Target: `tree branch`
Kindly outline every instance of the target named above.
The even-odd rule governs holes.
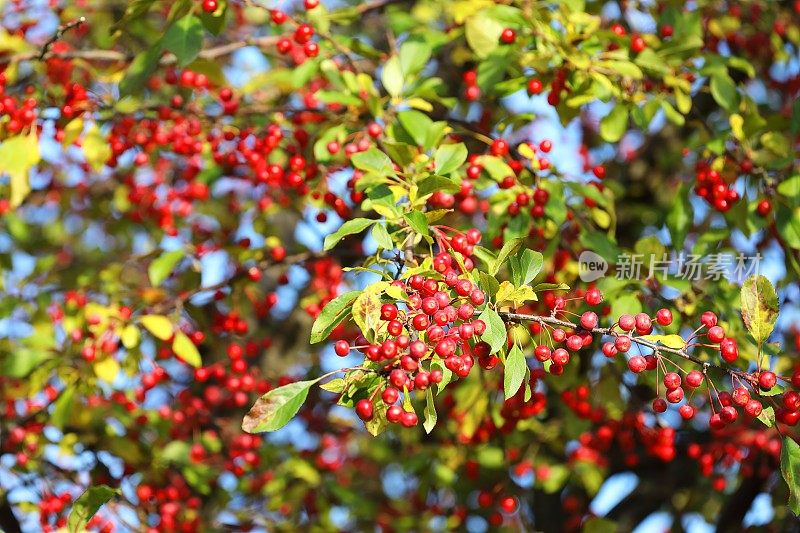
[[[753,378],[748,374],[732,368],[704,361],[687,352],[685,348],[678,349],[665,346],[659,344],[639,337],[629,336],[631,342],[653,350],[657,353],[663,352],[677,355],[684,359],[692,362],[703,367],[704,374],[707,368],[714,368],[736,376],[752,383],[754,382]],[[571,322],[555,318],[554,316],[543,316],[501,311],[497,313],[501,316],[500,317],[510,321],[521,321],[534,322],[573,329],[580,329],[579,325]],[[590,332],[606,336],[617,336],[617,333],[611,328],[593,328]]]

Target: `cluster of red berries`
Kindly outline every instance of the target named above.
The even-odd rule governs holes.
[[[34,98],[25,98],[21,100],[12,96],[6,94],[6,77],[5,73],[0,72],[0,116],[4,121],[4,129],[9,135],[14,135],[33,124],[36,118],[36,112],[37,100]]]
[[[463,80],[466,86],[464,90],[464,98],[469,102],[473,102],[479,99],[481,91],[477,84],[477,71],[473,70],[466,70],[463,75]]]
[[[696,176],[696,182],[695,191],[697,195],[705,199],[710,206],[721,212],[729,211],[739,199],[739,193],[726,182],[718,171],[710,168],[706,162],[697,162],[695,170]]]
[[[295,64],[301,64],[308,58],[312,58],[318,56],[320,51],[319,44],[312,40],[315,34],[315,30],[309,23],[297,24],[291,37],[284,37],[279,40],[276,45],[277,51],[282,55],[286,55],[290,54]],[[281,25],[288,19],[282,11],[272,10],[272,20],[277,25]]]
[[[392,284],[405,292],[405,299],[402,310],[394,303],[384,303],[380,309],[380,317],[385,323],[389,337],[381,343],[370,344],[362,337],[356,339],[357,348],[372,362],[387,362],[381,371],[387,379],[380,398],[389,406],[386,414],[388,421],[409,427],[417,424],[416,413],[404,410],[396,404],[400,397],[400,390],[426,390],[431,384],[440,383],[443,377],[442,370],[429,364],[434,356],[441,360],[446,368],[461,378],[468,376],[474,363],[473,353],[478,357],[488,357],[488,344],[480,340],[471,349],[469,343],[481,335],[486,327],[483,321],[475,318],[476,307],[485,304],[485,294],[470,281],[459,277],[458,266],[452,256],[446,253],[439,253],[433,260],[434,269],[443,275],[444,281],[414,275],[405,280],[396,280]],[[475,230],[466,234],[462,240],[458,235],[451,242],[454,247],[466,251],[480,240],[480,233]],[[374,411],[373,399],[362,399],[356,405],[356,413],[364,420],[372,419]],[[347,341],[341,340],[335,343],[336,355],[345,356],[349,354],[351,347]]]

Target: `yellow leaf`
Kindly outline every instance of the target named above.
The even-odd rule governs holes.
[[[139,344],[140,338],[140,333],[138,328],[133,324],[128,324],[123,330],[121,334],[121,339],[122,343],[125,348],[130,349],[135,347]]]
[[[106,162],[112,154],[108,141],[103,135],[98,126],[95,123],[88,131],[83,141],[83,150],[87,162],[94,171],[98,171],[102,169]]]
[[[97,377],[109,383],[112,383],[118,374],[120,369],[118,362],[112,356],[107,356],[107,357],[96,362],[93,364],[94,371]]]
[[[34,127],[27,135],[20,135],[6,139],[0,146],[0,172],[10,176],[10,203],[12,208],[18,207],[30,192],[29,172],[40,160],[40,154],[37,134]]]
[[[658,342],[664,346],[675,349],[681,349],[685,347],[686,343],[682,337],[676,334],[671,334],[669,335],[647,335],[639,337],[638,338],[652,342]]]
[[[64,136],[62,144],[65,147],[72,145],[80,136],[84,128],[84,118],[78,117],[69,122],[64,129]]]
[[[194,344],[187,335],[180,331],[176,331],[172,348],[175,354],[188,364],[194,367],[200,367],[202,364],[200,353]]]
[[[172,336],[173,330],[173,326],[171,322],[167,317],[159,315],[148,315],[140,317],[141,324],[155,337],[162,340],[169,340]]]

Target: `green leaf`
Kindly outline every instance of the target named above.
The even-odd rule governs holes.
[[[430,433],[435,426],[437,422],[438,417],[434,401],[432,388],[428,388],[426,392],[426,405],[424,409],[424,415],[425,419],[423,425],[426,433]]]
[[[768,406],[763,408],[761,412],[757,418],[767,427],[774,427],[776,420],[774,410],[772,406]]]
[[[161,48],[157,46],[152,46],[137,55],[128,67],[123,78],[120,82],[119,86],[120,98],[138,93],[144,87],[152,73],[157,69],[161,52]]]
[[[153,287],[158,287],[172,272],[179,261],[185,256],[185,252],[181,250],[166,252],[161,255],[150,263],[148,267],[148,276]]]
[[[784,436],[782,440],[781,459],[781,471],[784,479],[789,487],[790,497],[788,503],[788,507],[796,516],[800,516],[800,445],[789,436]]]
[[[384,224],[380,223],[376,223],[373,227],[371,233],[373,238],[381,249],[386,250],[391,250],[395,248],[394,244]]]
[[[173,326],[171,321],[167,317],[160,315],[146,315],[139,318],[140,322],[152,335],[161,340],[167,341],[172,337],[173,331]]]
[[[675,197],[670,210],[666,218],[666,223],[672,237],[673,245],[676,249],[682,249],[686,237],[693,221],[693,209],[688,196],[689,190],[688,186],[682,185]]]
[[[215,11],[210,13],[202,12],[200,14],[200,18],[205,29],[214,35],[219,35],[225,27],[228,4],[226,0],[220,0],[218,3],[218,7]]]
[[[403,90],[404,80],[403,71],[400,60],[398,56],[392,56],[384,65],[381,74],[381,82],[387,92],[390,96],[397,97],[401,95]]]
[[[685,119],[683,115],[677,110],[666,100],[661,100],[660,104],[666,118],[671,122],[676,125],[681,126],[685,124]]]
[[[10,205],[13,209],[20,205],[31,191],[29,180],[29,172],[40,160],[40,152],[36,128],[32,128],[27,135],[19,135],[8,138],[0,144],[0,175],[7,173],[10,177]]]
[[[430,234],[427,220],[424,214],[419,211],[413,211],[404,214],[403,217],[406,221],[411,229],[413,229],[418,234],[426,236]]]
[[[329,250],[338,244],[339,241],[346,236],[359,233],[363,231],[368,227],[376,222],[376,220],[363,218],[356,218],[347,221],[335,232],[326,236],[324,240],[324,250]]]
[[[109,142],[95,123],[88,130],[83,140],[82,147],[87,162],[94,171],[100,171],[111,156],[112,154]]]
[[[532,282],[539,273],[543,265],[543,258],[542,253],[528,249],[524,249],[521,254],[515,255],[510,258],[509,262],[512,272],[512,280],[516,286],[526,285]]]
[[[401,111],[397,116],[398,120],[402,126],[418,146],[426,146],[426,138],[433,125],[433,121],[428,116],[421,112],[416,110]]]
[[[467,149],[463,143],[449,144],[441,145],[436,151],[434,156],[435,170],[437,174],[446,175],[456,170],[466,161],[468,154]]]
[[[505,242],[498,255],[493,265],[489,269],[489,273],[494,276],[505,263],[509,256],[516,253],[522,245],[525,240],[522,238],[516,238]]]
[[[776,190],[781,195],[794,200],[800,200],[800,174],[794,175],[786,179],[779,183]]]
[[[517,393],[526,377],[528,370],[526,359],[523,352],[517,344],[515,343],[511,349],[505,361],[504,378],[504,398],[508,399]]]
[[[198,349],[188,336],[179,330],[175,334],[172,347],[175,354],[188,364],[196,368],[202,367],[202,360]]]
[[[443,176],[431,175],[424,178],[418,182],[418,187],[417,198],[422,198],[437,191],[444,192],[459,192],[460,188],[459,184],[452,180]]]
[[[713,74],[710,83],[710,87],[711,93],[715,101],[724,109],[730,112],[735,111],[738,106],[739,100],[739,96],[737,92],[735,83],[727,73],[723,72]]]
[[[616,104],[609,114],[602,118],[600,124],[600,136],[606,141],[611,142],[615,142],[619,141],[627,129],[628,121],[628,109],[626,105]]]
[[[60,429],[64,427],[69,420],[70,415],[73,408],[73,402],[75,391],[75,386],[67,386],[60,394],[54,405],[52,415],[50,419],[51,424]]]
[[[312,326],[310,338],[310,343],[315,344],[327,339],[333,329],[337,326],[350,314],[352,305],[355,300],[361,293],[361,291],[349,291],[328,302],[322,310]]]
[[[468,18],[465,25],[465,36],[468,44],[475,54],[480,58],[485,58],[499,46],[499,40],[501,34],[505,28],[504,24],[497,20],[489,16],[486,10],[484,10]]]
[[[318,378],[313,380],[299,381],[272,390],[258,399],[243,420],[242,429],[248,433],[256,433],[276,431],[286,425],[296,414],[306,399],[310,388],[322,378]]]
[[[161,43],[162,49],[168,50],[176,56],[177,60],[178,66],[184,67],[193,61],[198,55],[202,47],[204,30],[201,20],[196,16],[189,14],[173,23],[161,39]]]
[[[481,335],[481,339],[489,344],[491,348],[491,353],[496,353],[502,349],[506,344],[507,340],[507,334],[505,324],[494,309],[487,307],[478,318],[486,324],[485,332]]]
[[[746,327],[756,341],[760,344],[767,340],[773,329],[779,312],[779,306],[776,292],[770,281],[762,275],[754,275],[745,280],[740,292],[742,317]]]
[[[391,159],[384,153],[376,148],[371,148],[366,151],[354,154],[351,160],[355,168],[384,177],[395,174]]]
[[[400,46],[399,55],[399,60],[403,74],[407,76],[415,74],[423,68],[427,63],[431,56],[431,48],[429,44],[420,38],[416,37],[410,37]]]
[[[69,514],[67,524],[69,533],[77,533],[84,530],[90,520],[103,505],[109,501],[116,495],[122,492],[118,489],[114,489],[104,485],[99,485],[88,489],[80,496],[75,501]]]

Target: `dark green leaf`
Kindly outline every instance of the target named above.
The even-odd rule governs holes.
[[[414,230],[417,233],[423,235],[429,235],[429,229],[427,220],[424,214],[419,211],[412,211],[403,215],[410,228]]]
[[[784,436],[782,441],[781,458],[781,471],[784,479],[789,487],[790,497],[788,503],[788,507],[796,516],[800,516],[800,445],[789,436]]]
[[[137,55],[128,67],[119,85],[120,98],[138,93],[145,85],[151,75],[155,70],[158,64],[161,51],[159,47],[153,46],[142,52]]]
[[[528,285],[539,273],[543,265],[543,258],[542,253],[528,249],[524,249],[522,253],[511,257],[508,261],[512,271],[512,279],[515,286]]]
[[[310,344],[315,344],[327,339],[331,331],[347,317],[351,311],[351,307],[356,298],[360,295],[361,291],[349,291],[339,296],[326,304],[315,321],[312,327],[310,339]]]
[[[340,240],[346,236],[359,233],[363,231],[368,227],[376,222],[376,220],[363,218],[356,218],[347,221],[335,232],[326,236],[324,240],[324,250],[329,250],[335,246]]]
[[[523,352],[515,342],[506,358],[504,372],[504,395],[506,400],[516,394],[525,379],[528,369],[526,359]]]
[[[495,353],[501,350],[506,345],[507,339],[507,334],[505,324],[495,310],[488,307],[481,313],[479,319],[486,323],[486,328],[483,334],[481,335],[481,339],[489,344],[491,348],[491,353]]]
[[[249,433],[256,433],[276,431],[286,425],[297,413],[307,397],[310,387],[318,382],[320,378],[312,380],[299,381],[272,390],[258,399],[243,420],[242,429]]]
[[[710,87],[711,93],[715,101],[724,109],[730,112],[735,111],[738,106],[739,101],[739,97],[737,92],[735,83],[727,73],[718,73],[711,76]]]
[[[193,61],[199,53],[202,47],[204,30],[201,20],[193,15],[189,14],[175,22],[167,31],[162,38],[161,43],[162,49],[168,50],[174,54],[180,67],[184,67]]]
[[[494,276],[505,263],[509,256],[516,253],[522,245],[525,239],[521,238],[516,238],[505,242],[499,253],[493,265],[489,269],[489,273]]]
[[[84,530],[90,520],[102,506],[110,500],[116,495],[120,494],[120,490],[111,488],[105,485],[99,485],[88,489],[80,496],[75,501],[68,517],[67,524],[70,533],[76,533]]]

